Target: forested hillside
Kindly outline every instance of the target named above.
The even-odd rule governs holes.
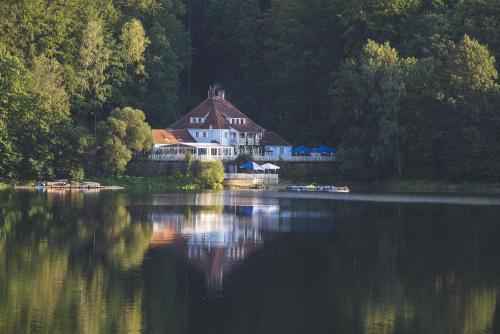
[[[114,170],[112,161],[122,161],[133,150],[147,148],[147,142],[137,146],[127,142],[124,128],[108,118],[113,109],[138,111],[134,121],[142,125],[140,109],[152,127],[164,127],[204,98],[209,84],[223,85],[231,102],[266,128],[274,130],[293,143],[310,145],[329,144],[337,147],[339,169],[344,176],[372,179],[395,176],[452,180],[500,180],[500,93],[497,69],[500,49],[500,1],[496,0],[186,0],[100,0],[94,1],[0,0],[0,176],[21,178],[122,171],[124,166]],[[108,160],[103,166],[96,161]]]

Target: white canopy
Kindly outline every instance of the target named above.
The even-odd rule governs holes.
[[[276,170],[280,169],[280,167],[270,163],[267,163],[260,166],[265,170]]]

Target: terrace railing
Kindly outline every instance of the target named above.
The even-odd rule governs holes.
[[[292,162],[330,162],[335,161],[335,157],[329,156],[300,156],[282,157],[266,156],[254,155],[252,160],[259,162],[277,162],[281,161]],[[222,155],[218,156],[206,155],[192,155],[193,161],[209,161],[214,160],[231,161],[236,159],[238,157],[235,155]],[[149,157],[150,160],[161,161],[182,161],[185,159],[185,155],[157,154],[150,154]]]
[[[225,179],[263,179],[270,180],[279,179],[279,175],[277,174],[256,173],[225,173]]]
[[[236,159],[238,157],[235,155],[223,155],[219,156],[199,155],[192,155],[193,162],[194,161],[210,161],[214,160],[231,161]],[[162,161],[184,161],[185,159],[185,155],[180,155],[160,154],[153,154],[149,155],[149,160]]]
[[[328,162],[335,161],[335,157],[333,156],[295,156],[285,157],[265,156],[253,156],[253,159],[256,161],[270,162],[272,161],[276,162],[280,161],[301,162]]]

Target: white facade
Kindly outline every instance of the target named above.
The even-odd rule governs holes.
[[[197,143],[218,143],[222,145],[234,146],[236,153],[247,153],[255,155],[260,155],[262,154],[260,146],[259,147],[262,137],[262,133],[258,132],[239,132],[233,129],[199,129],[189,128],[187,130]]]
[[[266,145],[265,148],[265,156],[267,157],[271,157],[276,159],[280,159],[287,160],[291,158],[292,154],[292,146],[278,145]]]
[[[216,142],[222,145],[232,145],[231,140],[232,136],[236,136],[236,131],[228,129],[195,129],[191,128],[187,129],[189,133],[194,139],[197,143],[211,143]]]

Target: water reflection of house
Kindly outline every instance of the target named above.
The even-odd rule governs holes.
[[[264,242],[274,239],[278,233],[294,231],[314,231],[318,229],[331,228],[331,224],[322,224],[317,217],[327,217],[323,222],[329,222],[332,217],[332,212],[319,211],[315,212],[315,222],[310,224],[302,212],[290,209],[280,210],[279,201],[259,198],[239,198],[210,194],[192,194],[188,201],[197,205],[181,205],[182,201],[177,197],[162,195],[153,199],[154,206],[148,208],[148,218],[153,224],[152,247],[159,247],[169,246],[174,248],[194,267],[205,274],[207,284],[209,291],[216,291],[222,288],[225,276],[240,265],[247,258],[262,246]]]
[[[153,222],[152,247],[171,245],[193,266],[205,274],[209,290],[213,291],[221,288],[226,274],[245,259],[250,254],[260,247],[263,242],[263,237],[258,225],[251,217],[239,216],[235,207],[208,207],[183,206],[185,207],[172,207],[155,210],[150,213],[149,220]]]

